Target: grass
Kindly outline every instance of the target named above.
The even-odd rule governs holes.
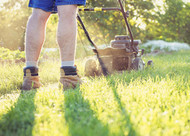
[[[53,135],[57,136],[60,135],[87,136],[85,135],[96,136],[122,136],[126,135],[135,136],[166,136],[170,135],[175,136],[190,136],[190,60],[189,51],[181,51],[179,52],[173,52],[169,54],[164,54],[157,56],[146,56],[142,59],[146,61],[150,59],[154,61],[154,68],[148,68],[143,71],[138,71],[126,72],[118,74],[116,73],[107,77],[99,77],[91,78],[83,77],[84,82],[81,86],[76,88],[75,90],[71,89],[64,92],[58,88],[59,72],[59,62],[48,61],[40,63],[40,71],[41,81],[45,86],[41,88],[27,92],[21,92],[19,88],[21,87],[23,74],[22,71],[24,64],[16,65],[5,64],[1,65],[0,70],[1,74],[0,85],[0,136],[24,136],[37,135],[44,136]],[[78,68],[81,75],[84,75],[84,66],[82,61],[78,61]]]

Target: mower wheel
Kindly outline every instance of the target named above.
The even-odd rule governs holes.
[[[138,58],[135,58],[132,64],[132,69],[135,70],[143,70],[145,65],[145,64],[141,58],[140,57],[136,57]]]
[[[93,76],[97,75],[98,70],[97,69],[96,59],[88,59],[85,64],[85,76]]]

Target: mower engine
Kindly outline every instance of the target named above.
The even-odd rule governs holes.
[[[99,54],[100,59],[102,60],[109,74],[115,73],[116,72],[120,72],[128,70],[143,70],[145,65],[145,64],[141,58],[141,55],[142,57],[144,51],[143,50],[139,50],[139,44],[142,42],[139,40],[135,40],[133,41],[133,45],[131,45],[131,41],[129,36],[115,36],[115,39],[111,41],[110,46],[104,49],[97,49],[97,51]],[[92,59],[88,59],[85,65],[85,75],[88,76],[97,76],[102,75],[102,71],[101,67],[97,61],[97,58],[90,58]],[[137,52],[133,51],[136,50]]]

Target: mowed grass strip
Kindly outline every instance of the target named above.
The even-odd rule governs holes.
[[[190,70],[190,58],[189,51],[182,51],[169,54],[165,54],[152,57],[144,57],[145,62],[151,58],[154,62],[154,68],[149,68],[142,71],[136,71],[126,72],[118,74],[116,73],[107,77],[83,78],[85,82],[74,90],[68,90],[64,92],[58,88],[59,71],[55,71],[60,67],[54,62],[47,62],[40,66],[43,70],[47,69],[47,72],[42,73],[42,82],[46,84],[41,89],[21,93],[18,86],[16,93],[10,93],[15,89],[7,90],[10,94],[1,95],[0,104],[0,135],[64,135],[77,135],[81,136],[90,135],[146,135],[164,136],[173,135],[190,135]],[[84,68],[83,66],[79,65],[79,70],[82,74]],[[10,67],[10,71],[14,73],[15,67],[13,71]],[[50,73],[54,73],[53,78]]]

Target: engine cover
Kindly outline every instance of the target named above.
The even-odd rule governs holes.
[[[110,44],[112,48],[124,49],[127,48],[130,50],[131,50],[131,40],[129,36],[115,36],[115,40],[112,40]],[[138,47],[137,46],[142,42],[139,40],[134,40],[133,43],[133,47],[134,45],[137,49]]]

